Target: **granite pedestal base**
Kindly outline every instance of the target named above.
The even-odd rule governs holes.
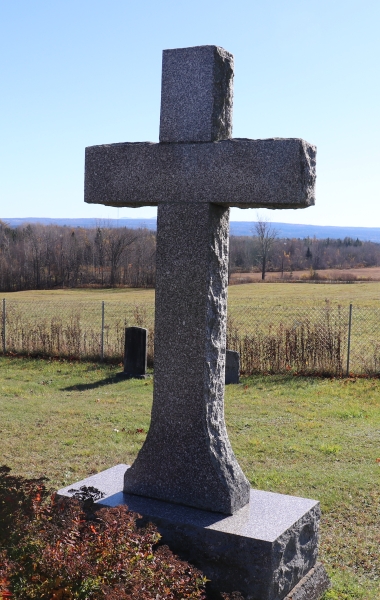
[[[106,495],[96,503],[100,506],[112,507],[124,504],[142,516],[141,524],[151,521],[155,523],[162,536],[162,542],[167,544],[175,553],[199,567],[211,582],[211,588],[221,592],[239,591],[246,600],[318,600],[329,585],[323,566],[316,562],[318,549],[318,530],[320,514],[319,503],[313,500],[255,490],[251,490],[249,504],[230,516],[183,506],[122,492],[124,475],[128,465],[121,464],[62,489],[57,493],[62,496],[70,496],[68,490],[72,488],[79,489],[81,485],[94,486]]]

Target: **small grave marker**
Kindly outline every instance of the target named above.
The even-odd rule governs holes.
[[[134,378],[143,379],[146,377],[147,363],[147,337],[148,333],[147,329],[139,327],[130,327],[125,329],[125,340],[124,363],[124,372],[121,374],[127,378]]]
[[[226,352],[225,382],[225,384],[239,384],[240,368],[240,357],[239,352],[228,350]]]

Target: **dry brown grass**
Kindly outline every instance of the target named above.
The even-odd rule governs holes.
[[[327,269],[315,271],[316,275],[315,280],[309,270],[303,271],[283,272],[267,272],[265,281],[269,282],[278,281],[290,282],[294,280],[298,281],[303,280],[351,281],[380,281],[380,267],[371,267],[367,268],[339,269]],[[230,284],[252,283],[261,281],[261,273],[247,272],[249,273],[234,273],[231,275]]]
[[[288,371],[340,376],[343,374],[346,351],[346,329],[342,312],[339,308],[335,310],[327,303],[325,308],[308,316],[299,314],[296,320],[292,317],[275,319],[268,323],[255,322],[254,326],[244,332],[233,318],[229,319],[227,329],[227,347],[240,353],[240,370],[246,375],[254,373],[283,373]]]

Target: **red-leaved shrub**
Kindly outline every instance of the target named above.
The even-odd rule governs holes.
[[[123,506],[107,509],[91,510],[91,502],[86,504],[74,498],[58,498],[47,489],[45,479],[29,480],[11,475],[8,467],[0,467],[0,599],[31,600],[95,600],[99,599],[116,600],[167,600],[206,599],[205,580],[201,572],[172,554],[167,546],[157,546],[160,536],[155,526],[150,524],[144,528],[138,528],[136,524],[137,515]]]

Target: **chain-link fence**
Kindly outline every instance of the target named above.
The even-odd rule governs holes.
[[[347,311],[327,306],[320,308],[309,307],[275,308],[247,308],[243,311],[230,310],[227,332],[227,348],[239,351],[242,371],[246,373],[263,372],[275,373],[289,371],[341,374],[344,372],[344,361],[347,345]]]
[[[227,349],[240,351],[242,373],[295,371],[335,375],[380,373],[380,308],[357,306],[331,306],[327,303],[322,307],[288,307],[228,306]],[[2,300],[1,336],[3,353],[65,357],[99,360],[122,361],[124,348],[124,328],[130,326],[146,327],[149,331],[148,350],[148,365],[153,366],[154,348],[154,303],[127,304],[120,301],[92,301]]]
[[[148,364],[153,364],[154,324],[154,304],[127,304],[120,302],[83,301],[25,300],[2,300],[2,353],[10,353],[79,358],[93,360],[103,360],[118,361],[122,360],[124,351],[124,332],[126,327],[133,326],[145,327],[149,330],[148,353]]]

